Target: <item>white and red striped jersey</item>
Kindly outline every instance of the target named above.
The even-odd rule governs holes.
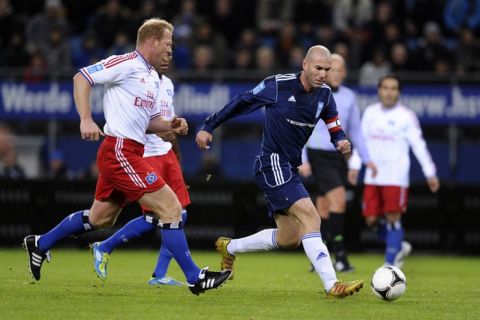
[[[88,80],[91,85],[104,84],[104,89],[103,106],[106,122],[104,129],[105,134],[110,136],[134,140],[142,144],[146,144],[146,130],[151,119],[161,114],[157,102],[161,81],[158,74],[152,66],[148,64],[138,51],[134,51],[130,53],[118,56],[112,56],[93,65],[80,69],[81,74]]]
[[[370,169],[367,168],[364,180],[365,184],[378,185],[392,185],[406,187],[409,185],[409,175],[410,165],[409,148],[411,147],[413,152],[420,164],[424,174],[428,178],[436,176],[436,169],[426,145],[419,123],[418,119],[414,112],[407,107],[399,103],[391,108],[384,108],[380,103],[376,103],[368,106],[364,112],[361,123],[362,131],[365,138],[368,150],[372,160],[377,166],[378,172],[376,178],[372,177]],[[350,167],[354,168],[355,159],[350,160]]]
[[[175,115],[174,105],[173,104],[174,86],[172,82],[169,78],[162,74],[160,89],[157,101],[159,108],[160,115],[167,120],[171,120]],[[169,142],[163,140],[155,134],[147,134],[147,141],[145,145],[144,157],[157,156],[164,155],[168,153],[172,148],[172,144]]]

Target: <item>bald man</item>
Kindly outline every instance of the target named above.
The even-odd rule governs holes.
[[[334,266],[337,272],[349,272],[354,270],[347,257],[346,247],[344,243],[344,220],[346,208],[346,197],[347,171],[350,184],[355,185],[358,175],[358,170],[349,172],[345,156],[337,152],[331,144],[327,126],[320,121],[316,126],[304,149],[303,156],[303,165],[299,168],[301,176],[308,177],[312,175],[316,183],[316,208],[321,221],[321,234],[335,255],[335,261]],[[331,69],[325,82],[331,87],[339,115],[342,120],[342,127],[352,141],[364,164],[372,169],[372,173],[376,175],[376,168],[371,159],[362,134],[360,123],[360,113],[354,92],[348,88],[342,85],[347,73],[345,62],[342,56],[338,54],[332,54],[332,60]]]
[[[320,219],[298,172],[298,168],[302,162],[302,149],[312,133],[317,122],[321,119],[327,125],[332,143],[337,152],[344,154],[350,153],[350,144],[341,128],[335,103],[331,90],[325,83],[332,61],[330,50],[322,46],[314,46],[309,49],[304,59],[302,71],[296,74],[280,74],[268,77],[250,91],[237,95],[220,110],[208,117],[195,138],[199,149],[206,150],[212,139],[212,131],[226,121],[234,117],[252,112],[265,106],[265,120],[261,148],[254,164],[254,174],[257,185],[264,191],[268,209],[268,215],[274,218],[277,228],[267,229],[241,239],[218,238],[215,245],[221,256],[221,269],[232,269],[238,252],[266,251],[281,248],[296,248],[301,244],[323,283],[327,297],[344,298],[363,288],[363,280],[344,282],[338,280],[327,248],[324,244],[320,232]]]

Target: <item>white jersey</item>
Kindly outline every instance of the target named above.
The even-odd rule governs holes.
[[[93,65],[80,69],[81,74],[88,80],[91,85],[104,84],[104,89],[103,106],[106,122],[104,129],[105,134],[110,136],[130,139],[138,142],[142,144],[146,144],[146,131],[151,119],[161,115],[157,101],[161,82],[158,73],[151,67],[137,50],[130,53],[118,56],[112,56]]]
[[[364,180],[365,184],[378,185],[392,185],[406,187],[409,185],[409,175],[410,165],[409,148],[411,147],[413,152],[420,164],[424,174],[428,178],[436,176],[436,167],[432,160],[421,131],[417,117],[414,112],[400,103],[388,109],[383,107],[380,103],[376,103],[367,107],[362,118],[361,125],[371,159],[377,166],[378,172],[376,178],[372,177],[371,170],[367,168]]]
[[[163,117],[167,120],[171,120],[175,115],[174,106],[173,104],[174,86],[172,82],[169,78],[162,74],[162,81],[158,98],[157,103],[159,104],[160,114]],[[143,157],[158,156],[163,155],[168,153],[172,148],[172,144],[169,142],[163,140],[155,134],[146,134],[147,139]]]

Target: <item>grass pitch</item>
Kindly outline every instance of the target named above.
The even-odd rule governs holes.
[[[289,253],[285,252],[273,253],[243,254],[237,261],[236,278],[217,290],[211,290],[200,296],[193,296],[186,287],[150,287],[147,283],[157,258],[155,251],[117,250],[110,257],[108,281],[98,280],[93,272],[92,259],[88,250],[53,250],[52,264],[44,263],[41,281],[35,282],[28,272],[26,253],[19,249],[0,249],[0,319],[206,319],[415,319],[480,319],[480,257],[432,256],[414,255],[407,260],[404,269],[407,279],[407,293],[397,301],[385,302],[374,297],[369,285],[373,271],[384,262],[381,255],[352,255],[351,260],[357,272],[338,275],[344,279],[351,280],[359,278],[365,280],[366,285],[360,293],[341,300],[325,299],[322,286],[317,274],[307,272],[308,262],[306,256],[300,252]],[[215,252],[193,251],[192,255],[199,266],[209,265],[213,269],[218,269],[219,257]],[[176,264],[172,263],[170,275],[183,282],[183,276]]]

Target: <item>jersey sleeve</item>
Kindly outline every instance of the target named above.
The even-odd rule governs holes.
[[[252,90],[240,94],[236,96],[221,109],[208,117],[206,119],[201,129],[210,133],[217,127],[226,121],[233,118],[250,113],[262,107],[275,103],[277,98],[277,84],[274,77],[269,77],[261,82]]]
[[[348,133],[349,137],[353,143],[354,146],[357,151],[359,156],[364,164],[370,163],[371,159],[365,141],[362,131],[361,126],[360,112],[356,100],[357,99],[353,99],[348,118],[349,129]]]
[[[346,139],[346,136],[341,126],[341,123],[339,118],[337,109],[335,101],[330,89],[328,88],[329,91],[326,105],[325,105],[320,116],[325,123],[329,132],[331,141],[335,147],[338,141]]]
[[[99,84],[119,84],[124,81],[131,71],[128,67],[128,62],[126,58],[122,58],[122,56],[112,56],[97,63],[80,69],[80,73],[85,77],[92,87],[93,86]]]
[[[407,138],[414,154],[421,166],[424,174],[426,178],[435,177],[436,175],[436,167],[433,161],[429,152],[425,141],[423,137],[422,131],[417,117],[412,111],[408,111],[409,123],[407,130]]]

